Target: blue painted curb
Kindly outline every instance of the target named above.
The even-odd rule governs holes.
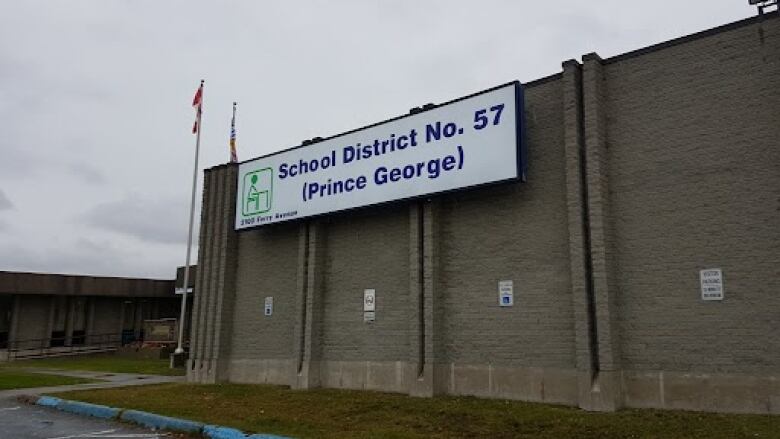
[[[196,433],[200,432],[204,426],[202,423],[176,418],[169,417],[141,411],[131,410],[124,410],[120,417],[121,420],[135,423],[154,429],[165,429]]]
[[[121,409],[106,406],[87,403],[74,401],[62,400],[56,407],[57,409],[62,411],[105,419],[114,419],[118,417]]]
[[[213,439],[292,439],[288,437],[269,434],[257,434],[247,435],[241,431],[233,428],[205,424],[193,421],[159,415],[142,411],[130,410],[69,400],[63,400],[59,398],[47,396],[41,396],[35,401],[36,405],[53,408],[70,413],[106,419],[119,419],[148,427],[157,430],[163,429],[195,433],[201,433],[208,438]]]
[[[58,398],[46,396],[41,396],[43,397],[38,398],[35,404],[48,407],[56,407],[62,400]]]
[[[247,435],[241,431],[233,428],[224,427],[213,425],[205,425],[203,428],[203,435],[211,439],[291,439],[287,437],[267,434],[259,434]]]
[[[105,419],[113,419],[119,417],[120,409],[106,406],[67,400],[63,400],[58,398],[46,396],[42,396],[35,402],[37,405],[54,408],[61,411],[77,414]]]
[[[246,435],[241,431],[236,429],[225,427],[218,426],[214,425],[207,425],[203,427],[203,434],[207,437],[211,439],[245,439]]]

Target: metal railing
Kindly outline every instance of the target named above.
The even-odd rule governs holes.
[[[8,340],[8,360],[26,358],[75,355],[83,353],[112,351],[121,346],[121,335],[117,333],[106,333],[104,334],[78,334],[70,337],[64,336],[19,340]]]

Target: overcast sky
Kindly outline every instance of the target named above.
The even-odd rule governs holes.
[[[176,266],[184,264],[189,198],[194,149],[192,97],[201,77],[206,80],[201,161],[201,169],[227,162],[231,102],[238,101],[238,153],[241,160],[284,149],[316,136],[325,137],[395,116],[427,102],[441,102],[516,79],[525,82],[561,71],[561,62],[593,51],[607,57],[754,15],[746,0],[628,2],[607,0],[539,2],[515,1],[189,1],[61,1],[1,0],[0,5],[0,270],[172,278]]]

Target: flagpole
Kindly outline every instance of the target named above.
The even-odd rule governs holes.
[[[202,127],[201,123],[204,80],[201,80],[201,102],[198,108],[195,156],[195,162],[193,174],[188,234],[186,256],[183,284],[183,289],[177,349],[176,347],[174,354],[184,354],[183,343],[184,329],[186,322],[186,311],[187,297],[189,285],[189,275],[192,240],[197,179],[198,175],[198,165],[200,142]]]

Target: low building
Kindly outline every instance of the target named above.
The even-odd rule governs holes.
[[[123,344],[143,339],[143,321],[151,319],[178,318],[180,310],[180,296],[175,294],[175,280],[163,280],[0,271],[0,359],[53,355],[58,354],[112,350]]]

